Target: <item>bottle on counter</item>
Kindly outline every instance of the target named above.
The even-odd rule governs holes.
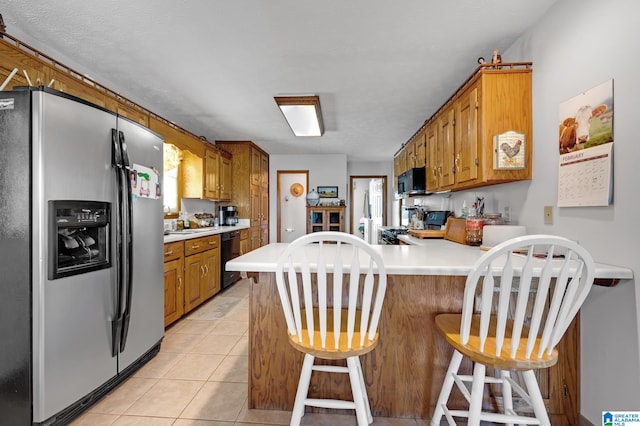
[[[482,243],[482,229],[484,224],[483,217],[478,215],[474,203],[474,206],[470,210],[469,214],[466,219],[466,241],[468,245],[473,246],[480,246]]]
[[[463,204],[461,210],[461,218],[462,218],[466,219],[469,215],[469,208],[467,207],[466,200],[463,200]]]
[[[183,223],[183,228],[186,229],[190,228],[189,217],[187,213],[185,212],[180,212],[179,215],[179,219],[182,219]]]

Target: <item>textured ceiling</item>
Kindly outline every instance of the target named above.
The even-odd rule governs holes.
[[[10,34],[83,73],[145,107],[208,140],[252,140],[271,154],[346,154],[350,161],[387,161],[475,69],[478,56],[489,57],[492,48],[505,49],[544,14],[556,0],[326,0],[322,2],[303,0],[76,0],[3,0],[0,10]],[[316,138],[294,138],[272,98],[276,94],[319,94],[326,128],[324,136]],[[502,56],[504,60],[529,60]]]

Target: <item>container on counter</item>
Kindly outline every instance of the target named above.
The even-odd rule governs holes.
[[[466,243],[471,246],[480,246],[482,243],[482,234],[484,223],[483,217],[477,215],[476,211],[472,208],[469,215],[466,219]]]
[[[505,224],[505,222],[503,218],[501,213],[486,213],[484,216],[484,225],[501,225]]]

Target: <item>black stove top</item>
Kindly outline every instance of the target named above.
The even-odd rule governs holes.
[[[381,229],[380,238],[379,244],[398,245],[399,243],[398,235],[404,235],[408,233],[408,228],[403,226],[401,227],[392,227],[394,228],[386,227]]]

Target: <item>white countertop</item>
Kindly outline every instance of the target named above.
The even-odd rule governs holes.
[[[172,233],[164,236],[164,243],[174,242],[196,238],[206,236],[219,234],[236,230],[248,229],[250,225],[242,224],[232,226],[224,226],[200,228],[191,228],[186,232],[181,233],[180,231],[175,231],[178,233]]]
[[[474,262],[486,252],[477,247],[468,246],[441,239],[427,239],[421,240],[410,236],[415,240],[420,240],[420,245],[374,245],[374,248],[380,252],[383,258],[387,274],[392,275],[436,275],[465,276],[469,273]],[[286,243],[273,243],[250,252],[227,262],[227,269],[233,271],[258,272],[275,272],[276,263],[279,256],[287,245]],[[596,263],[596,278],[607,279],[633,279],[633,273],[630,269],[606,264]]]

